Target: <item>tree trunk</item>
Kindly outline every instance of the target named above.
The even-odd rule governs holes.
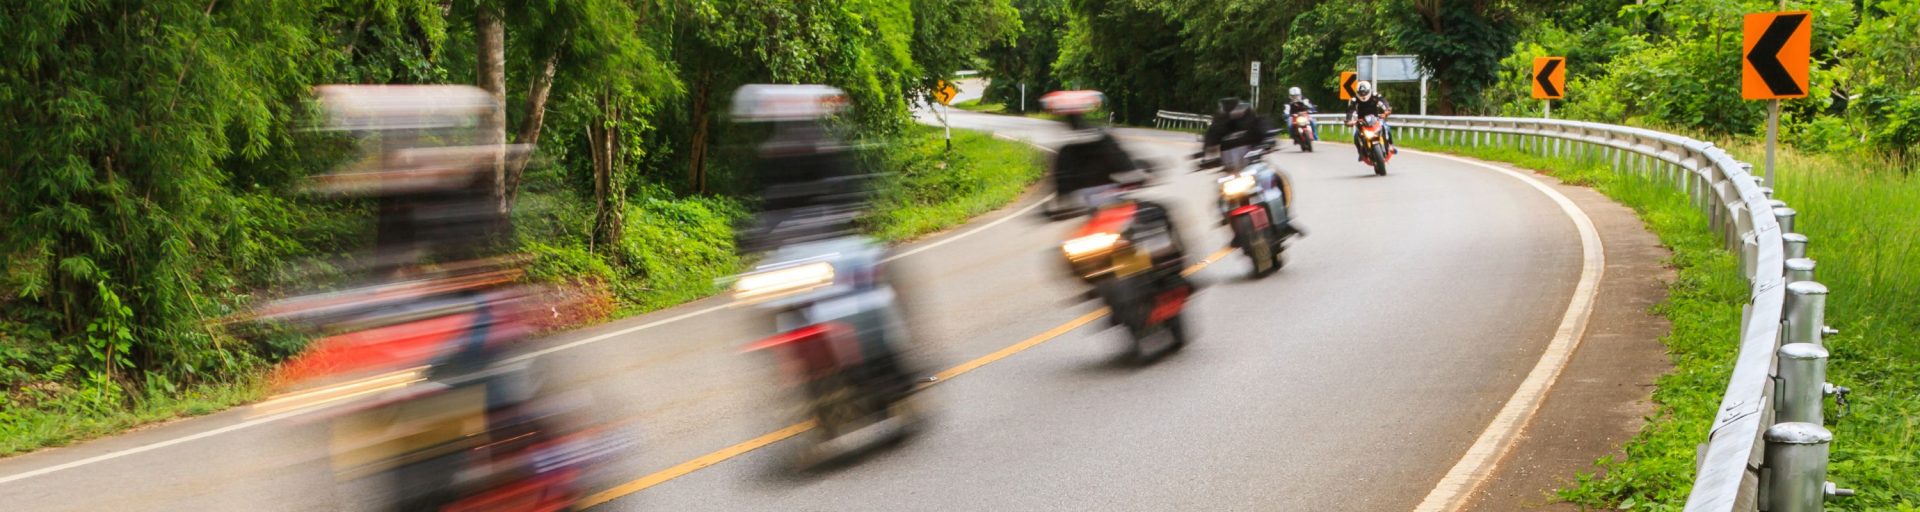
[[[539,75],[534,78],[528,94],[528,112],[515,138],[514,143],[532,146],[537,146],[542,129],[544,117],[558,61],[561,55],[560,50],[556,50],[545,59]],[[517,201],[517,190],[521,182],[525,170],[531,159],[531,151],[517,154],[506,163],[502,182],[502,200],[501,207],[503,212],[510,212]]]
[[[593,176],[596,212],[591,241],[593,245],[617,243],[622,235],[624,199],[624,191],[619,189],[615,174],[618,164],[618,132],[617,128],[618,110],[612,106],[608,96],[603,93],[600,99],[601,112],[604,117],[590,123],[587,129],[594,175]]]
[[[504,26],[499,14],[488,5],[479,5],[476,10],[477,85],[493,97],[495,107],[486,117],[481,144],[505,145],[506,139]],[[507,211],[504,145],[496,157],[494,165],[494,195],[502,212]]]
[[[693,102],[691,114],[694,130],[690,141],[689,172],[690,187],[697,193],[707,193],[706,173],[704,168],[710,140],[709,111],[709,97],[712,84],[711,71],[703,71],[695,86],[692,97]]]

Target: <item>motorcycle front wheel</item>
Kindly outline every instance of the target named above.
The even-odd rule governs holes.
[[[1372,160],[1375,172],[1377,176],[1382,176],[1387,175],[1385,155],[1383,149],[1383,145],[1377,142],[1372,145]]]

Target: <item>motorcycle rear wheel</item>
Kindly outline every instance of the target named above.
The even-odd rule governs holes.
[[[1272,265],[1273,258],[1270,239],[1263,233],[1258,232],[1253,226],[1251,214],[1236,216],[1233,221],[1233,228],[1242,241],[1241,245],[1251,264],[1250,276],[1256,278],[1266,275],[1275,269]]]

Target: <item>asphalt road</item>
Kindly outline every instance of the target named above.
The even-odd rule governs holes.
[[[1195,275],[1208,284],[1189,309],[1198,339],[1183,352],[1145,368],[1119,362],[1123,334],[1096,323],[1067,329],[1095,309],[1072,298],[1077,288],[1061,270],[1054,247],[1073,222],[1050,223],[1028,208],[1038,197],[904,249],[895,276],[907,279],[922,361],[935,370],[1001,356],[936,386],[924,395],[935,417],[924,434],[837,471],[798,477],[781,465],[786,443],[752,443],[796,420],[765,359],[737,353],[755,334],[751,314],[714,299],[570,334],[541,359],[555,388],[587,391],[603,419],[633,421],[639,450],[608,470],[600,510],[1404,510],[1413,508],[1469,448],[1540,357],[1562,319],[1581,273],[1581,243],[1574,224],[1552,200],[1520,180],[1459,161],[1402,153],[1388,177],[1373,177],[1345,145],[1330,143],[1311,155],[1289,147],[1270,159],[1293,176],[1299,218],[1312,233],[1294,244],[1286,269],[1260,280],[1246,279],[1248,262],[1236,252]],[[255,412],[237,410],[65,448],[0,460],[0,510],[349,510],[359,494],[334,486],[317,459],[327,449],[325,425],[303,417],[261,420]],[[1176,165],[1166,183],[1143,193],[1171,205],[1198,257],[1224,245],[1228,234],[1214,223],[1212,175],[1192,172],[1182,157],[1198,148],[1190,134],[1121,129],[1129,150]],[[954,112],[953,124],[1049,144],[1065,133],[1052,122]]]

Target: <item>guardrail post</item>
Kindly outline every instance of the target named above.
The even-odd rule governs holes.
[[[1826,331],[1824,320],[1824,307],[1829,290],[1822,284],[1815,281],[1803,281],[1787,284],[1787,290],[1785,320],[1786,326],[1784,343],[1808,343],[1822,346],[1822,338]]]
[[[1785,274],[1788,284],[1806,281],[1815,281],[1816,261],[1803,257],[1789,258],[1784,262]]]
[[[1796,233],[1783,233],[1782,238],[1785,258],[1806,258],[1808,255],[1808,248],[1809,240],[1804,234]]]
[[[1777,424],[1767,429],[1764,436],[1766,442],[1763,487],[1768,490],[1763,497],[1764,510],[1771,512],[1818,512],[1823,510],[1827,495],[1850,496],[1853,491],[1838,488],[1826,481],[1832,433],[1820,425],[1811,423],[1791,422]]]
[[[1816,424],[1824,424],[1823,401],[1829,387],[1826,377],[1826,368],[1829,352],[1823,347],[1810,343],[1790,343],[1781,346],[1777,352],[1777,377],[1779,381],[1775,399],[1775,423],[1801,422]]]
[[[1784,202],[1779,202],[1781,203],[1773,208],[1773,213],[1780,228],[1782,233],[1792,233],[1797,232],[1794,228],[1794,223],[1797,212],[1793,209],[1785,206]]]

